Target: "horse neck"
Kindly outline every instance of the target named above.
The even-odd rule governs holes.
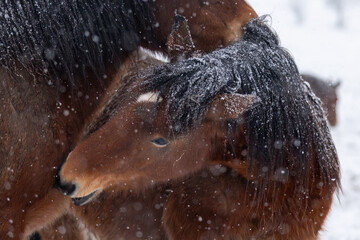
[[[235,122],[222,122],[218,128],[221,131],[212,135],[217,137],[212,141],[212,152],[210,153],[211,157],[210,165],[219,164],[226,166],[236,171],[242,176],[247,179],[251,179],[249,172],[249,165],[246,161],[245,156],[247,152],[246,141],[244,133],[243,125],[239,125]]]
[[[303,215],[311,203],[309,199],[329,199],[334,191],[334,186],[328,184],[319,177],[319,166],[316,166],[316,161],[314,152],[310,154],[307,168],[308,172],[303,177],[305,181],[299,181],[299,177],[292,174],[296,174],[297,169],[286,165],[280,169],[271,170],[271,163],[266,175],[262,173],[263,169],[257,169],[255,158],[250,165],[248,149],[244,132],[244,127],[242,124],[238,125],[235,123],[224,128],[225,134],[218,134],[217,138],[212,147],[214,150],[211,154],[211,165],[220,164],[227,167],[238,174],[241,178],[246,179],[247,183],[246,189],[249,197],[246,201],[253,202],[257,208],[263,208],[268,203],[274,203],[272,211],[281,210],[288,197],[286,196],[296,196],[298,203],[306,207],[298,213]],[[284,174],[279,170],[285,169]],[[315,149],[310,150],[315,152]]]

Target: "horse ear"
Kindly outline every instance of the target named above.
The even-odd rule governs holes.
[[[234,94],[221,94],[214,99],[208,111],[207,116],[208,119],[215,120],[236,119],[237,118],[246,111],[254,107],[261,102],[260,98],[254,95]]]
[[[167,45],[167,51],[169,55],[171,63],[183,59],[185,59],[192,56],[196,49],[192,39],[187,20],[184,16],[180,15],[175,12],[174,24],[171,32],[168,37],[166,45]]]
[[[341,85],[341,81],[339,79],[338,81],[332,84],[332,86],[336,89]]]

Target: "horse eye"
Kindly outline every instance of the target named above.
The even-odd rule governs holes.
[[[151,142],[158,146],[163,147],[165,146],[170,142],[165,139],[160,137],[152,140],[151,141]]]

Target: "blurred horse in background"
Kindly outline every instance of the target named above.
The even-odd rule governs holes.
[[[246,2],[241,0],[211,1],[202,2],[193,0],[173,1],[164,0],[150,1],[134,0],[106,1],[64,1],[60,3],[41,0],[20,3],[8,1],[0,2],[0,76],[1,80],[0,89],[1,100],[0,109],[0,134],[1,138],[0,159],[0,236],[5,239],[27,238],[33,231],[55,220],[71,202],[52,187],[58,167],[77,143],[82,128],[102,100],[112,89],[114,80],[118,79],[119,72],[131,53],[141,46],[165,52],[167,38],[171,30],[175,10],[188,17],[190,27],[197,50],[208,51],[228,44],[242,35],[242,25],[257,15]]]
[[[243,35],[240,41],[206,55],[165,65],[132,85],[116,99],[117,107],[104,108],[104,115],[97,118],[94,125],[69,155],[59,173],[59,187],[77,205],[93,204],[104,192],[114,188],[124,191],[140,192],[158,185],[169,191],[162,216],[164,230],[170,239],[316,239],[330,208],[334,192],[340,187],[339,166],[337,155],[320,102],[301,78],[293,59],[279,44],[277,37],[261,19],[253,19],[245,26]]]
[[[339,86],[340,86],[340,82],[332,83],[331,82],[322,80],[319,78],[309,74],[303,74],[301,75],[304,80],[310,84],[311,88],[317,97],[319,97],[322,103],[323,108],[328,120],[330,125],[334,127],[337,123],[337,117],[336,110],[338,97],[336,92]]]

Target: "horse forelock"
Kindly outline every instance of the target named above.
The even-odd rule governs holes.
[[[136,49],[140,43],[139,31],[144,35],[149,32],[146,36],[150,41],[152,28],[153,16],[147,1],[139,0],[122,0],[116,1],[106,0],[102,1],[92,0],[85,1],[81,0],[72,1],[68,0],[56,3],[48,0],[39,0],[35,1],[23,1],[19,3],[15,1],[0,1],[0,64],[12,70],[19,65],[38,73],[53,73],[60,78],[65,77],[71,79],[76,75],[84,75],[86,71],[90,70],[101,79],[105,74],[105,65]]]
[[[263,176],[263,188],[268,184],[269,176],[280,173],[278,181],[284,181],[280,175],[284,173],[289,177],[293,177],[302,188],[316,179],[310,174],[310,168],[318,167],[318,178],[332,186],[331,191],[339,186],[339,173],[337,156],[320,103],[300,77],[296,64],[288,52],[278,45],[279,41],[270,28],[262,20],[254,19],[244,29],[244,38],[240,41],[223,49],[218,50],[206,55],[167,65],[155,70],[152,75],[148,76],[143,85],[145,91],[159,91],[167,100],[167,117],[169,126],[176,132],[183,132],[199,124],[214,97],[219,94],[224,93],[255,94],[261,99],[261,103],[245,114],[245,131],[248,147],[250,166],[259,176]],[[300,187],[293,190],[300,192]],[[313,163],[314,158],[317,163]]]

